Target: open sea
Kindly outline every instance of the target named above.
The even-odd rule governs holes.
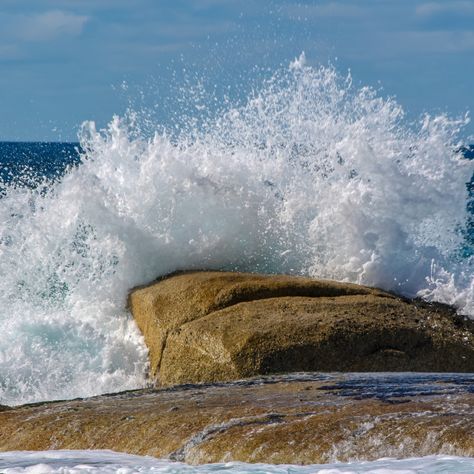
[[[416,296],[453,305],[459,313],[474,318],[474,148],[460,139],[466,119],[427,115],[417,124],[406,123],[402,107],[393,99],[386,99],[370,88],[358,88],[331,67],[307,67],[300,58],[287,69],[279,70],[241,104],[229,104],[210,117],[185,117],[180,129],[157,126],[155,134],[142,134],[133,114],[113,118],[106,128],[98,131],[93,121],[82,125],[78,143],[0,143],[0,404],[10,405],[87,396],[146,387],[147,352],[142,337],[124,306],[129,288],[181,269],[215,269],[307,275],[379,287],[411,298]],[[105,452],[0,453],[0,472],[233,472],[353,473],[474,472],[474,458],[436,457],[308,467],[230,464],[193,467],[158,460]]]

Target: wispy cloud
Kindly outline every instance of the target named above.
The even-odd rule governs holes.
[[[429,2],[420,4],[415,11],[415,16],[421,27],[436,30],[461,30],[472,31],[474,22],[474,1],[445,1],[443,2]]]
[[[429,17],[445,13],[464,15],[466,14],[470,15],[474,14],[474,3],[471,1],[446,1],[442,2],[432,2],[424,3],[416,7],[416,15],[423,17]]]
[[[72,37],[79,36],[82,32],[85,25],[89,19],[87,16],[79,15],[59,10],[54,10],[35,15],[23,16],[17,16],[14,20],[14,28],[13,32],[18,39],[26,41],[49,41],[61,37],[67,36]]]

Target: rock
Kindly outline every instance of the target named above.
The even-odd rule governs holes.
[[[372,460],[384,457],[400,458],[441,454],[461,456],[474,456],[474,394],[472,390],[474,375],[411,374],[297,374],[289,376],[275,376],[224,384],[176,387],[171,389],[145,390],[72,401],[52,402],[14,408],[0,412],[0,450],[107,449],[141,455],[148,455],[196,464],[201,463],[235,461],[303,464],[358,460]]]
[[[296,277],[219,272],[191,272],[172,276],[132,291],[129,298],[129,306],[149,349],[152,376],[162,385],[232,380],[266,374],[305,371],[391,371],[474,372],[474,332],[446,307],[406,300],[380,290],[351,284]]]

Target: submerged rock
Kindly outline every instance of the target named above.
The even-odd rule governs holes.
[[[191,464],[232,461],[303,464],[376,459],[383,457],[407,457],[440,454],[474,457],[474,374],[343,374],[295,374],[290,376],[274,376],[224,384],[183,386],[166,389],[138,391],[79,400],[46,403],[19,407],[0,412],[0,450],[106,449],[187,462]]]
[[[276,276],[221,272],[190,272],[172,276],[132,291],[129,298],[129,306],[150,351],[151,373],[161,385],[232,380],[266,374],[305,371],[389,371],[474,372],[474,332],[446,307],[406,300],[380,290],[352,284],[288,276]]]

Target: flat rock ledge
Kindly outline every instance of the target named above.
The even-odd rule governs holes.
[[[151,376],[162,386],[187,383],[226,381],[267,374],[306,371],[342,371],[346,372],[385,371],[448,372],[474,372],[474,335],[472,323],[458,316],[448,307],[407,300],[377,289],[352,284],[296,277],[223,272],[188,272],[169,276],[144,287],[136,288],[129,294],[129,307],[144,337],[149,350]]]
[[[0,410],[0,450],[107,449],[134,454],[147,455],[195,464],[232,461],[303,464],[372,460],[384,457],[405,457],[441,454],[474,457],[474,374],[313,374],[268,377],[224,384],[184,386],[165,389],[145,390],[79,400],[45,403]]]

